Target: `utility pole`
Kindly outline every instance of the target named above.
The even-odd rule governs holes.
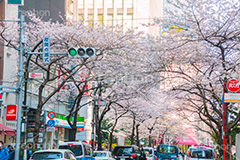
[[[24,32],[24,17],[22,14],[20,17],[20,40],[19,57],[19,67],[18,84],[18,102],[17,119],[17,127],[16,142],[15,159],[15,160],[19,160],[20,147],[21,141],[20,142],[21,134],[21,121],[22,105],[23,87],[23,80],[24,76],[23,67],[23,60],[24,44],[23,40]]]

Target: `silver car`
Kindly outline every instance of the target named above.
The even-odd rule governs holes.
[[[49,159],[54,160],[52,159],[57,160],[76,160],[74,153],[72,151],[64,149],[55,149],[51,150],[42,150],[34,152],[30,158],[30,160],[51,160]]]

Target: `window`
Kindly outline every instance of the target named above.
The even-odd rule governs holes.
[[[108,14],[107,17],[107,23],[109,26],[113,26],[113,14]]]
[[[93,26],[94,22],[94,15],[88,15],[88,24]]]
[[[94,5],[93,0],[87,0],[88,4],[88,8],[93,8],[93,3]]]
[[[104,4],[103,0],[96,0],[96,4],[97,8],[103,8]]]
[[[78,0],[78,8],[83,9],[84,7],[84,0]]]
[[[175,147],[169,146],[161,146],[158,148],[158,152],[160,153],[167,154],[176,154],[176,152],[177,152]]]
[[[122,14],[118,14],[117,17],[117,24],[119,25],[123,25],[123,15]]]
[[[114,8],[113,5],[114,5],[114,1],[112,0],[104,0],[107,1],[107,8]]]
[[[89,146],[83,145],[84,149],[85,155],[91,155],[91,151]]]
[[[123,8],[123,0],[116,0],[115,3],[116,3],[116,7],[119,8]]]
[[[62,145],[58,147],[60,148],[58,149],[68,149],[72,151],[76,156],[81,156],[83,154],[82,151],[82,146],[80,145]]]
[[[126,3],[126,7],[129,8],[133,8],[133,0],[129,0],[125,1]]]
[[[103,16],[104,15],[100,14],[98,16],[98,22],[100,26],[103,26]]]
[[[127,14],[126,20],[124,20],[124,25],[127,26],[125,27],[129,29],[133,29],[133,14]]]
[[[40,159],[38,160],[43,159],[59,159],[63,158],[63,157],[62,153],[58,152],[39,152],[34,154],[33,153],[32,159],[37,159],[35,160]]]

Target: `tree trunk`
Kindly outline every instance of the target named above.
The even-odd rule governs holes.
[[[152,137],[150,133],[149,136],[149,145],[147,146],[151,147],[152,145]]]
[[[76,136],[77,128],[76,127],[72,127],[69,134],[70,138],[69,136],[69,141],[75,141],[76,140]]]
[[[113,137],[113,133],[111,131],[109,137],[110,135],[109,139],[110,137],[109,147],[109,151],[112,151],[112,145]]]
[[[134,115],[133,119],[132,132],[130,137],[131,145],[135,144],[134,143],[134,137],[135,133],[134,135],[135,131],[135,117]]]
[[[140,124],[137,124],[136,127],[136,145],[139,146],[140,146],[139,139],[139,128]]]
[[[34,138],[34,142],[32,148],[33,148],[33,152],[37,151],[37,147],[39,134],[39,130],[41,126],[40,117],[41,119],[41,114],[42,106],[40,105],[39,104],[36,110],[36,116],[35,123]]]

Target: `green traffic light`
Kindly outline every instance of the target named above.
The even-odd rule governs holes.
[[[75,56],[77,52],[76,51],[74,48],[70,48],[68,51],[68,52],[70,56]]]

